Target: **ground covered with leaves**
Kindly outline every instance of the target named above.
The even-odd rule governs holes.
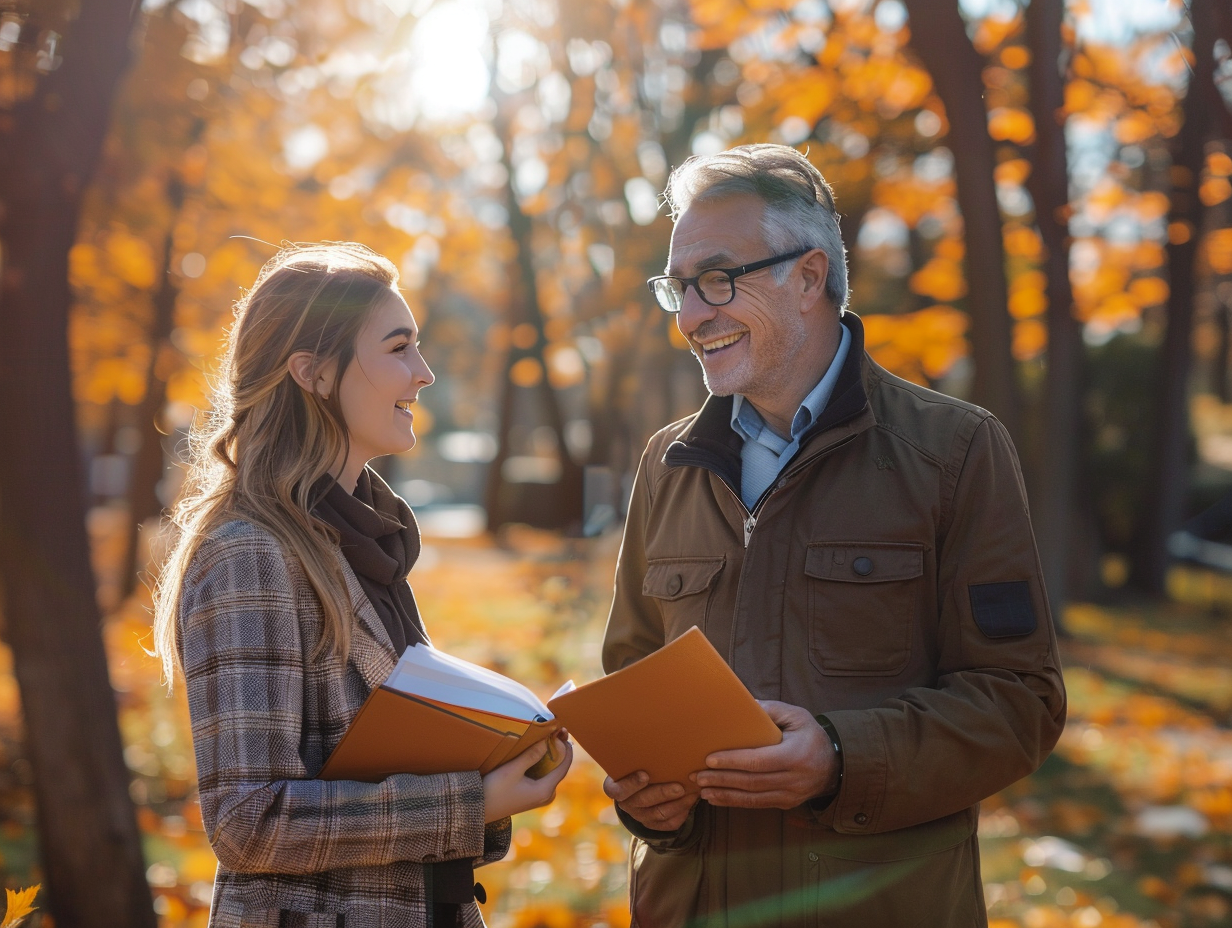
[[[981,819],[984,877],[993,928],[1137,928],[1201,928],[1232,923],[1232,621],[1217,604],[1232,601],[1232,581],[1180,572],[1175,592],[1189,605],[1099,607],[1079,604],[1067,610],[1064,649],[1071,718],[1058,749],[1039,772],[984,803]],[[600,642],[618,539],[572,540],[516,529],[495,541],[430,539],[411,579],[436,645],[520,679],[546,697],[567,677],[581,683],[598,675]],[[154,660],[144,653],[150,623],[144,603],[135,601],[121,608],[106,625],[107,642],[153,890],[164,928],[205,925],[215,864],[194,799],[194,766],[182,686],[167,698]],[[483,913],[493,928],[625,928],[629,921],[625,900],[627,839],[601,790],[602,771],[582,753],[550,808],[517,817],[509,858],[478,872],[490,896]],[[6,651],[0,653],[0,865],[6,886],[25,887],[40,881],[29,764],[22,758],[19,700]]]

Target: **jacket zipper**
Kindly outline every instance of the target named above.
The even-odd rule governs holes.
[[[774,491],[788,479],[812,464],[816,460],[831,453],[854,439],[854,435],[848,437],[801,462],[794,462],[799,466],[791,467],[792,462],[777,476],[772,484],[756,503],[752,512],[749,511],[738,494],[724,482],[728,489],[746,514],[743,524],[743,545],[746,550],[758,520],[758,514]]]

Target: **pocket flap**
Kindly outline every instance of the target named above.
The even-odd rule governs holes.
[[[865,835],[832,834],[817,844],[817,850],[826,856],[850,861],[880,863],[923,857],[951,849],[970,839],[976,830],[978,819],[973,810],[966,809],[934,821],[894,831]]]
[[[643,594],[663,600],[670,601],[705,591],[711,586],[724,565],[725,557],[709,558],[658,559],[649,562],[643,585]]]
[[[870,542],[830,543],[809,543],[806,553],[805,572],[808,576],[820,579],[845,582],[870,583],[906,580],[921,576],[923,572],[923,557],[925,546],[919,543],[892,543]]]

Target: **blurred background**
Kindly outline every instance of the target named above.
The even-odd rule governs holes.
[[[695,359],[642,282],[664,268],[671,225],[658,200],[669,171],[690,155],[761,140],[798,146],[834,185],[851,267],[852,309],[864,319],[870,353],[895,373],[990,408],[1016,438],[1067,668],[1072,719],[1059,749],[1039,773],[985,803],[981,823],[989,911],[998,927],[1232,925],[1232,230],[1232,9],[1226,0],[145,0],[0,0],[0,630],[0,874],[11,889],[39,882],[42,925],[204,926],[215,865],[200,823],[182,686],[167,698],[149,647],[149,590],[161,552],[160,514],[177,493],[187,430],[207,396],[234,302],[282,241],[359,240],[394,259],[438,382],[420,398],[417,448],[378,467],[418,513],[426,547],[410,578],[437,644],[550,692],[565,678],[593,679],[631,476],[647,436],[705,398]],[[626,839],[600,789],[602,773],[583,758],[551,808],[518,818],[511,858],[482,872],[495,928],[624,927]]]

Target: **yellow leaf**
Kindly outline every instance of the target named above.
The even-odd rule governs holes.
[[[1027,144],[1034,140],[1035,135],[1034,122],[1029,112],[1025,110],[1011,107],[997,107],[989,113],[988,131],[993,138],[1000,141],[1010,141],[1020,144]]]
[[[33,902],[42,884],[36,884],[32,887],[19,891],[6,889],[7,901],[6,911],[3,919],[0,923],[0,928],[13,928],[17,925],[36,908]]]

